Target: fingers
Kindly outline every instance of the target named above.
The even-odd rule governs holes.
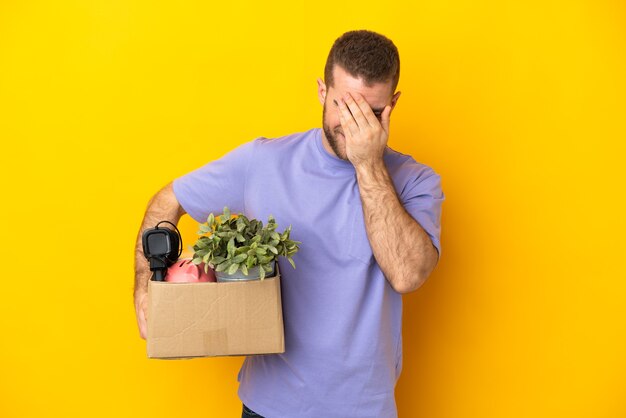
[[[352,118],[359,129],[371,127],[376,128],[381,126],[384,127],[386,132],[388,132],[389,118],[391,111],[391,106],[386,106],[381,113],[376,114],[362,95],[358,93],[346,93],[344,97],[341,100],[342,105],[336,102],[335,103],[340,109],[345,102],[345,105],[347,112],[343,112],[344,118],[348,123]],[[386,122],[386,126],[383,122],[383,114],[387,109]]]
[[[147,324],[146,315],[143,309],[139,308],[137,312],[137,322],[140,334],[140,337],[145,340],[147,335]]]
[[[145,340],[147,337],[147,295],[141,295],[136,302],[136,312],[137,322],[140,333],[140,337]]]
[[[378,118],[380,115],[375,114],[373,110],[365,99],[362,95],[358,93],[352,97],[354,101],[361,111],[370,126],[375,127],[380,125],[381,123]]]
[[[339,108],[338,110],[339,114],[340,122],[344,131],[344,134],[349,135],[356,135],[359,131],[359,127],[353,116],[345,103],[342,99],[339,104]]]
[[[374,122],[376,119],[368,103],[364,99],[362,95],[358,94],[356,96],[356,100],[349,92],[344,96],[343,100],[349,109],[352,115],[358,126],[364,128],[369,125],[376,126]],[[366,114],[370,114],[373,120],[369,121]]]
[[[142,308],[140,308],[138,322],[140,333],[141,338],[145,340],[147,337],[147,316],[146,311]]]
[[[147,339],[147,331],[146,327],[144,327],[140,329],[140,337],[145,340]]]

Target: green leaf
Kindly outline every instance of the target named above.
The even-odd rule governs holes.
[[[235,250],[235,245],[234,238],[231,238],[228,242],[227,246],[227,250],[228,254],[232,256]]]
[[[247,276],[249,274],[248,270],[248,266],[247,268],[246,264],[242,264],[241,267],[242,273]]]
[[[263,280],[265,277],[265,270],[262,268],[260,268],[259,271],[259,275],[261,280]]]
[[[226,260],[228,261],[225,261],[216,266],[215,271],[219,272],[223,271],[231,265],[231,264],[230,260]]]
[[[267,265],[260,270],[267,272],[268,264],[282,256],[288,258],[290,263],[295,269],[295,264],[291,258],[299,249],[297,244],[302,242],[290,240],[291,225],[281,234],[277,229],[277,223],[273,215],[269,215],[267,224],[255,219],[250,219],[241,213],[234,216],[226,205],[223,213],[218,216],[211,214],[207,217],[207,223],[200,226],[200,235],[207,234],[200,237],[193,247],[193,263],[198,264],[205,261],[205,269],[214,267],[216,271],[227,271],[241,267],[243,272],[245,268],[248,272],[254,266]]]
[[[292,266],[295,270],[296,268],[295,264],[292,258],[291,257],[287,257],[287,258],[289,262]]]
[[[235,263],[233,263],[229,268],[227,273],[230,275],[234,274],[238,269],[239,268],[239,264]]]
[[[202,263],[202,259],[200,258],[193,258],[192,263],[196,265],[200,265],[198,264]]]

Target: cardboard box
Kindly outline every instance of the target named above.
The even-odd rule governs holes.
[[[150,281],[148,287],[147,349],[148,357],[165,359],[277,353],[284,353],[284,332],[280,286],[280,273],[277,266],[276,277],[244,282],[212,283],[174,283]]]

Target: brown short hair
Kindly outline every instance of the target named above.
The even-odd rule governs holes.
[[[335,65],[339,65],[347,72],[354,77],[363,79],[366,84],[372,84],[378,82],[392,81],[392,93],[396,89],[399,79],[400,66],[398,50],[391,40],[380,34],[365,30],[346,32],[334,42],[327,59],[324,72],[325,82],[329,87],[333,85],[333,71]]]

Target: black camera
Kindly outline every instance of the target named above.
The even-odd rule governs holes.
[[[175,225],[168,221],[161,221],[153,228],[147,229],[143,232],[142,241],[144,255],[150,264],[150,270],[154,273],[152,279],[156,281],[164,281],[166,274],[167,268],[176,262],[182,253],[182,239],[180,233]],[[167,223],[173,226],[175,231],[165,227],[159,228],[161,223]]]

